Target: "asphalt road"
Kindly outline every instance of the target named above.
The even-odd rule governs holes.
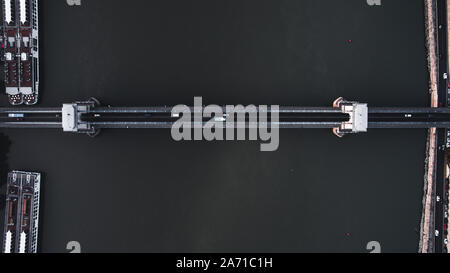
[[[447,134],[447,129],[439,129],[437,133],[437,141],[438,145],[437,158],[436,181],[435,190],[436,194],[435,215],[435,230],[439,232],[436,234],[434,247],[436,253],[446,252],[446,246],[444,242],[446,230],[444,226],[444,214],[447,209],[444,198],[445,194],[446,168],[446,160],[447,146],[446,148]],[[439,31],[438,30],[439,49],[439,106],[449,106],[447,97],[448,87],[448,79],[444,75],[446,72],[448,76],[448,53],[447,0],[437,0],[438,14],[438,21]],[[441,200],[439,202],[437,197]]]

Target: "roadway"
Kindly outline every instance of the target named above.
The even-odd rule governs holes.
[[[449,130],[441,128],[437,130],[437,154],[435,193],[435,217],[434,222],[435,228],[434,253],[440,253],[447,252],[447,247],[444,241],[448,232],[445,228],[445,211],[447,211],[448,201],[446,197],[445,188],[447,176],[446,172],[448,147],[446,143]],[[437,0],[437,13],[438,35],[439,76],[438,91],[438,101],[440,107],[449,107],[448,84],[448,64],[449,60],[448,51],[448,27],[447,0]]]
[[[84,113],[79,113],[79,121],[99,129],[112,128],[170,128],[179,120],[178,116],[172,115],[170,107],[144,107],[140,108],[128,107],[95,107]],[[367,121],[369,129],[394,128],[444,128],[450,128],[450,108],[444,107],[439,108],[369,107]],[[337,128],[344,122],[349,121],[350,116],[339,109],[330,107],[290,107],[280,106],[277,112],[279,117],[277,122],[270,120],[270,124],[276,124],[280,128]],[[62,128],[62,113],[61,108],[0,108],[0,128]],[[269,109],[263,113],[270,117],[273,110]],[[223,117],[218,117],[222,122],[226,121],[226,110]],[[249,123],[249,112],[246,112],[246,123]],[[203,118],[198,121],[207,122],[210,118]],[[442,135],[445,145],[445,131]],[[257,117],[262,113],[257,109]]]

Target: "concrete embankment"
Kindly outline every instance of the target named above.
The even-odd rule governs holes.
[[[436,143],[436,129],[430,129],[428,135],[426,153],[424,186],[423,205],[420,233],[419,252],[424,253],[428,253],[433,252],[434,220],[434,195],[435,175]],[[431,98],[431,107],[438,107],[438,63],[437,48],[436,11],[436,0],[425,0],[425,19],[426,39],[428,62],[430,77],[430,83],[429,90]]]

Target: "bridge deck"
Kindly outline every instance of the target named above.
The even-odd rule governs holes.
[[[82,122],[87,123],[96,128],[169,128],[179,120],[179,115],[173,115],[171,107],[100,107],[91,109],[85,113],[79,113],[77,119]],[[246,112],[246,122],[236,123],[237,128],[258,126],[255,122],[250,122],[249,118],[252,114],[265,115],[269,121],[270,125],[282,128],[337,128],[344,122],[349,121],[350,115],[342,112],[339,108],[325,107],[282,107],[275,109],[261,110],[255,109],[235,110],[234,114],[238,115]],[[373,107],[368,109],[368,128],[450,128],[450,108],[427,108]],[[0,128],[62,128],[62,108],[0,108]],[[223,116],[218,116],[219,120],[226,124],[227,110],[223,107]],[[194,114],[204,110],[190,107],[193,121]],[[211,119],[205,117],[196,123],[205,123]],[[271,114],[277,114],[273,118]],[[278,120],[274,119],[277,115]]]

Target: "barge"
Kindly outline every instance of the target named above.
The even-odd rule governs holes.
[[[2,0],[3,20],[1,34],[2,34],[1,41],[3,54],[2,58],[4,65],[5,90],[11,105],[19,105],[24,104],[29,105],[33,105],[38,102],[39,86],[39,36],[38,13],[38,0]]]
[[[34,173],[14,171],[8,174],[7,185],[6,199],[3,248],[3,253],[36,253],[37,249],[39,214],[40,181],[42,176],[38,173]]]

